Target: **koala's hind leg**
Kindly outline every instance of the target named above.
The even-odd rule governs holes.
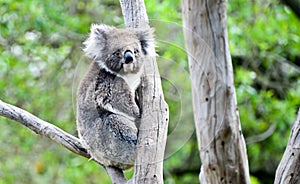
[[[134,164],[135,156],[136,156],[135,151],[136,146],[137,142],[137,135],[138,131],[136,127],[134,122],[128,119],[123,116],[114,114],[111,114],[104,118],[103,119],[103,132],[102,139],[104,139],[105,145],[104,153],[111,161],[114,166],[125,169],[128,168]]]

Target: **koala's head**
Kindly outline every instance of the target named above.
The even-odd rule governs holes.
[[[93,24],[91,27],[91,31],[88,39],[84,42],[85,48],[83,49],[86,55],[87,56],[97,62],[101,67],[116,73],[122,72],[123,73],[137,73],[143,65],[143,61],[145,56],[155,56],[154,44],[153,35],[153,29],[117,29],[117,28],[105,25],[99,25]]]

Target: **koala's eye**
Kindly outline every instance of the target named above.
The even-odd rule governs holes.
[[[114,53],[115,56],[120,57],[121,57],[121,52],[122,51],[118,50]]]
[[[134,54],[138,54],[139,52],[139,50],[138,49],[134,49]]]

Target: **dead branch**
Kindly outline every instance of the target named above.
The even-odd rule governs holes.
[[[49,138],[59,144],[63,146],[74,153],[85,157],[90,159],[90,155],[87,152],[87,151],[79,139],[64,131],[54,125],[42,120],[30,113],[22,109],[12,105],[6,103],[0,100],[0,115],[16,121],[35,132],[36,133],[44,136]]]
[[[74,153],[90,159],[92,157],[88,153],[86,149],[78,138],[62,130],[54,125],[42,120],[30,113],[22,109],[12,105],[6,103],[0,100],[0,115],[16,121],[38,134],[42,135],[49,138],[59,144],[66,148]],[[111,179],[113,183],[128,183],[123,175],[122,171],[116,168],[104,167]],[[91,159],[94,161],[96,160]],[[100,165],[102,164],[97,163]]]

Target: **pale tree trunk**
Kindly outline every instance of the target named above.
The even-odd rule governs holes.
[[[140,104],[142,112],[141,123],[139,130],[137,150],[137,156],[134,169],[135,171],[132,181],[133,183],[144,184],[163,183],[163,166],[164,152],[166,143],[168,122],[169,117],[168,108],[163,95],[160,77],[155,57],[145,60],[144,72],[141,83],[141,87],[139,91],[140,99]],[[126,27],[137,28],[149,28],[148,18],[143,0],[120,0],[121,7],[125,22]]]
[[[199,179],[202,184],[232,183],[239,184],[250,183],[248,163],[245,144],[241,129],[233,80],[233,72],[228,42],[226,23],[226,1],[220,0],[182,0],[182,8],[185,40],[189,63],[190,74],[192,85],[192,89],[194,113],[200,156],[202,163]]]
[[[299,108],[297,117],[294,123],[290,137],[285,151],[281,161],[277,169],[274,184],[299,184],[300,182],[300,130],[300,110]]]

